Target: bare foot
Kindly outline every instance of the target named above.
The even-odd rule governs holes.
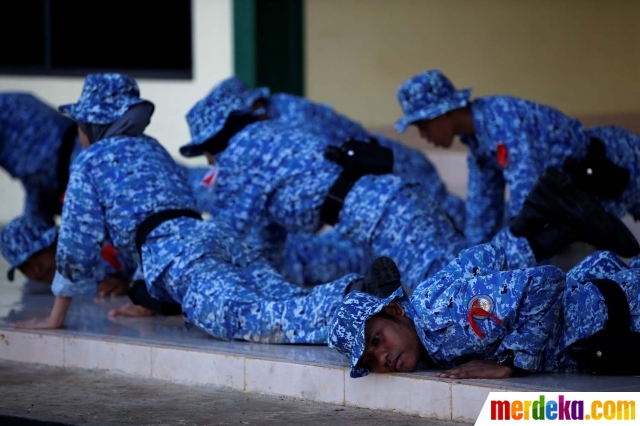
[[[119,308],[113,309],[108,312],[108,317],[113,318],[118,316],[131,317],[150,317],[156,314],[152,311],[147,309],[141,306],[129,303]]]

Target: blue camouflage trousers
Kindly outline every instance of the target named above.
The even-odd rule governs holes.
[[[380,145],[388,148],[393,151],[394,161],[393,173],[408,182],[415,182],[420,183],[431,196],[459,230],[463,231],[465,229],[466,207],[465,202],[459,197],[449,192],[440,177],[437,170],[424,153],[387,138],[380,134],[375,134],[374,137],[379,141]]]
[[[349,273],[365,273],[371,261],[371,257],[368,250],[358,247],[341,237],[338,233],[331,231],[326,232],[321,235],[311,234],[288,234],[284,228],[274,223],[266,223],[253,229],[246,238],[250,244],[260,247],[266,260],[280,272],[288,282],[302,286],[311,286],[335,280]],[[205,174],[210,170],[204,167],[192,168],[185,167],[190,186],[196,199],[198,210],[215,216],[213,201],[215,196],[214,189],[205,187],[202,181]]]
[[[467,244],[466,240],[443,211],[436,206],[424,187],[417,183],[408,183],[393,175],[372,176],[368,175],[359,179],[347,196],[334,229],[345,238],[353,242],[356,246],[370,248],[373,256],[388,256],[396,262],[406,285],[412,289],[450,262]],[[309,181],[302,176],[290,181],[271,197],[268,207],[269,218],[291,232],[308,231],[320,227],[320,207],[336,175],[329,171],[325,174],[309,174]],[[522,268],[535,265],[536,261],[525,238],[515,238],[506,228],[496,236],[493,242],[504,247],[508,257],[510,268]]]
[[[143,247],[143,262],[147,284],[151,295],[163,299],[169,298],[182,306],[184,321],[196,326],[216,338],[226,340],[237,339],[265,343],[292,343],[325,344],[333,315],[343,299],[348,284],[361,276],[356,274],[350,274],[330,283],[319,285],[310,291],[289,283],[254,250],[230,237],[212,221],[198,221],[187,219],[177,219],[162,224],[151,233]],[[151,271],[161,271],[158,275]]]
[[[575,342],[590,337],[605,327],[608,319],[608,311],[603,297],[595,285],[588,281],[595,279],[607,279],[615,281],[623,289],[629,304],[631,316],[631,331],[640,333],[640,257],[634,258],[628,266],[613,253],[605,251],[597,251],[588,256],[567,273],[566,285],[562,299],[563,313],[563,326],[559,343],[555,349],[556,353],[550,357],[548,369],[568,372],[581,370],[579,364],[565,353],[566,349]]]
[[[351,273],[365,274],[372,261],[372,257],[370,251],[354,244],[332,229],[323,233],[314,235],[290,234],[287,238],[280,267],[278,269],[287,281],[304,286],[311,286],[329,282]]]

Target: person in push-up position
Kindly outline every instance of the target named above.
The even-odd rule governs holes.
[[[491,244],[483,244],[464,251],[444,269],[417,287],[411,297],[406,297],[401,288],[385,299],[355,291],[346,297],[333,320],[328,344],[350,359],[351,377],[360,377],[371,373],[413,372],[419,364],[446,369],[438,377],[455,379],[476,378],[506,378],[518,372],[586,372],[609,375],[631,375],[640,373],[636,360],[640,351],[640,258],[634,258],[628,267],[611,252],[601,251],[591,254],[566,274],[556,267],[544,266],[518,270],[505,270],[506,258],[502,247]],[[400,275],[392,265],[390,274]]]

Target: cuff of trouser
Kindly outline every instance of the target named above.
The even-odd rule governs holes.
[[[380,176],[366,175],[359,179],[350,191],[345,200],[339,215],[339,219],[335,226],[336,231],[345,237],[350,239],[358,245],[369,246],[371,242],[371,237],[382,216],[386,211],[387,206],[404,183],[399,177],[392,175],[384,175]]]
[[[95,296],[97,292],[97,282],[93,279],[80,280],[75,282],[66,278],[56,271],[52,284],[52,291],[55,296],[66,297],[85,297],[90,298]]]

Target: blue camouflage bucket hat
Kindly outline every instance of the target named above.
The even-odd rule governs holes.
[[[260,87],[255,89],[251,89],[245,85],[245,83],[238,77],[234,76],[226,79],[221,82],[212,89],[209,95],[220,94],[218,93],[227,94],[232,94],[240,97],[244,100],[246,108],[251,108],[254,102],[259,99],[268,99],[271,95],[269,87]]]
[[[190,130],[192,140],[180,148],[180,153],[186,157],[192,157],[204,154],[200,146],[222,130],[229,116],[235,112],[245,112],[250,113],[250,111],[245,105],[242,98],[230,93],[212,92],[194,105],[188,113],[186,117]]]
[[[333,319],[327,345],[350,358],[350,377],[355,378],[362,377],[372,373],[369,369],[357,366],[365,348],[365,325],[367,320],[381,311],[394,300],[403,296],[403,291],[401,287],[384,300],[367,293],[354,291],[346,296]]]
[[[429,70],[421,73],[405,81],[399,88],[397,92],[397,97],[404,114],[404,116],[396,122],[395,126],[398,131],[402,132],[413,123],[420,120],[430,120],[455,109],[465,107],[469,102],[471,89],[457,90],[448,78],[438,70]]]
[[[29,215],[22,215],[8,223],[0,232],[0,250],[2,254],[10,263],[10,268],[6,277],[13,282],[15,269],[21,265],[31,256],[39,251],[47,248],[54,244],[57,236],[57,228],[37,216]]]
[[[67,114],[77,122],[106,125],[113,123],[125,114],[130,107],[145,102],[153,106],[151,102],[140,98],[139,89],[135,80],[125,74],[109,73],[89,74],[85,81],[82,93],[77,103],[59,106],[59,111]]]

